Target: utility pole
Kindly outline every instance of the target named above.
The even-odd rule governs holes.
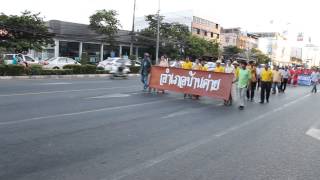
[[[156,50],[156,64],[160,63],[159,62],[159,49],[160,33],[160,0],[158,0],[158,6],[157,21],[157,35]]]
[[[134,4],[133,15],[133,20],[132,25],[131,38],[130,51],[130,55],[133,55],[133,44],[134,38],[135,24],[135,18],[136,4],[136,0],[134,0]]]

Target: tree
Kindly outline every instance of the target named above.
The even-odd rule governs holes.
[[[255,61],[259,64],[267,64],[269,63],[271,59],[266,55],[258,49],[252,49],[251,51],[252,55],[250,56],[252,56],[257,60]]]
[[[54,43],[53,38],[54,34],[50,33],[42,17],[39,17],[40,13],[32,13],[26,10],[20,16],[14,15],[6,15],[2,13],[0,16],[0,25],[1,35],[0,48],[5,49],[6,51],[17,52],[15,53],[26,51],[30,49],[41,51],[45,47]]]
[[[227,59],[232,58],[234,58],[241,53],[245,52],[244,51],[236,46],[228,46],[224,48],[223,56],[227,58]]]
[[[165,54],[170,57],[175,58],[176,58],[181,55],[181,50],[183,49],[186,44],[188,37],[189,39],[190,33],[189,28],[185,25],[177,23],[169,23],[163,22],[164,17],[160,15],[160,46],[159,50],[160,54]],[[138,40],[142,43],[147,43],[145,44],[151,47],[149,51],[151,54],[155,54],[156,38],[157,34],[157,30],[158,16],[156,15],[147,15],[145,18],[146,22],[148,22],[149,26],[141,31],[138,35]]]
[[[208,41],[203,38],[196,36],[190,36],[187,42],[186,48],[186,52],[185,50],[187,56],[190,56],[194,58],[197,58],[205,56],[214,58],[218,58],[219,54],[219,44],[214,41]]]
[[[89,17],[90,21],[90,28],[101,34],[103,34],[107,36],[109,41],[113,41],[114,39],[115,33],[116,35],[118,31],[121,26],[120,22],[117,18],[118,13],[114,10],[108,10],[102,9],[104,10],[99,10],[94,14]]]

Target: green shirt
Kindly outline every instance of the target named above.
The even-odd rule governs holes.
[[[244,70],[241,68],[239,72],[238,83],[238,87],[240,88],[244,88],[248,87],[249,80],[251,79],[251,75],[250,71],[246,69]]]

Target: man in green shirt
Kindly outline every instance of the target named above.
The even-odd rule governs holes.
[[[251,78],[251,74],[249,70],[245,67],[247,67],[247,63],[248,62],[245,61],[241,62],[241,69],[239,71],[239,75],[237,79],[238,83],[239,96],[239,109],[242,110],[244,109],[244,107],[246,99],[246,94],[249,83]]]

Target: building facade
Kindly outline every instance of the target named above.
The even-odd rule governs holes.
[[[98,62],[108,58],[109,57],[121,57],[130,55],[130,50],[131,38],[130,31],[119,30],[111,44],[107,37],[103,35],[99,34],[94,31],[90,29],[88,25],[61,21],[56,20],[52,20],[47,22],[47,24],[49,31],[55,34],[54,38],[54,46],[48,47],[44,50],[40,52],[31,51],[30,54],[34,57],[41,59],[46,59],[54,57],[68,57],[72,58],[76,60],[80,60],[84,56],[88,57],[91,62]],[[144,49],[145,49],[142,45],[138,45],[135,41],[133,49],[134,54],[138,57],[143,57]]]
[[[258,42],[259,40],[257,35],[244,32],[239,28],[232,28],[228,29],[222,29],[221,32],[221,42],[220,42],[223,47],[232,46],[236,46],[241,49],[248,50],[259,47],[258,46]]]
[[[259,38],[258,49],[259,49],[264,53],[268,55],[271,58],[273,65],[278,65],[282,66],[291,64],[290,58],[291,54],[291,49],[289,41],[279,33],[275,32],[258,32],[252,34],[256,34]]]
[[[220,42],[220,32],[221,28],[220,24],[214,22],[206,19],[195,16],[192,11],[177,11],[179,12],[175,12],[162,14],[160,15],[164,17],[163,21],[169,23],[178,23],[186,25],[189,29],[192,34],[203,38],[207,40],[213,41]],[[145,21],[145,17],[138,17],[135,22],[135,30],[140,31],[148,27],[148,23]]]

